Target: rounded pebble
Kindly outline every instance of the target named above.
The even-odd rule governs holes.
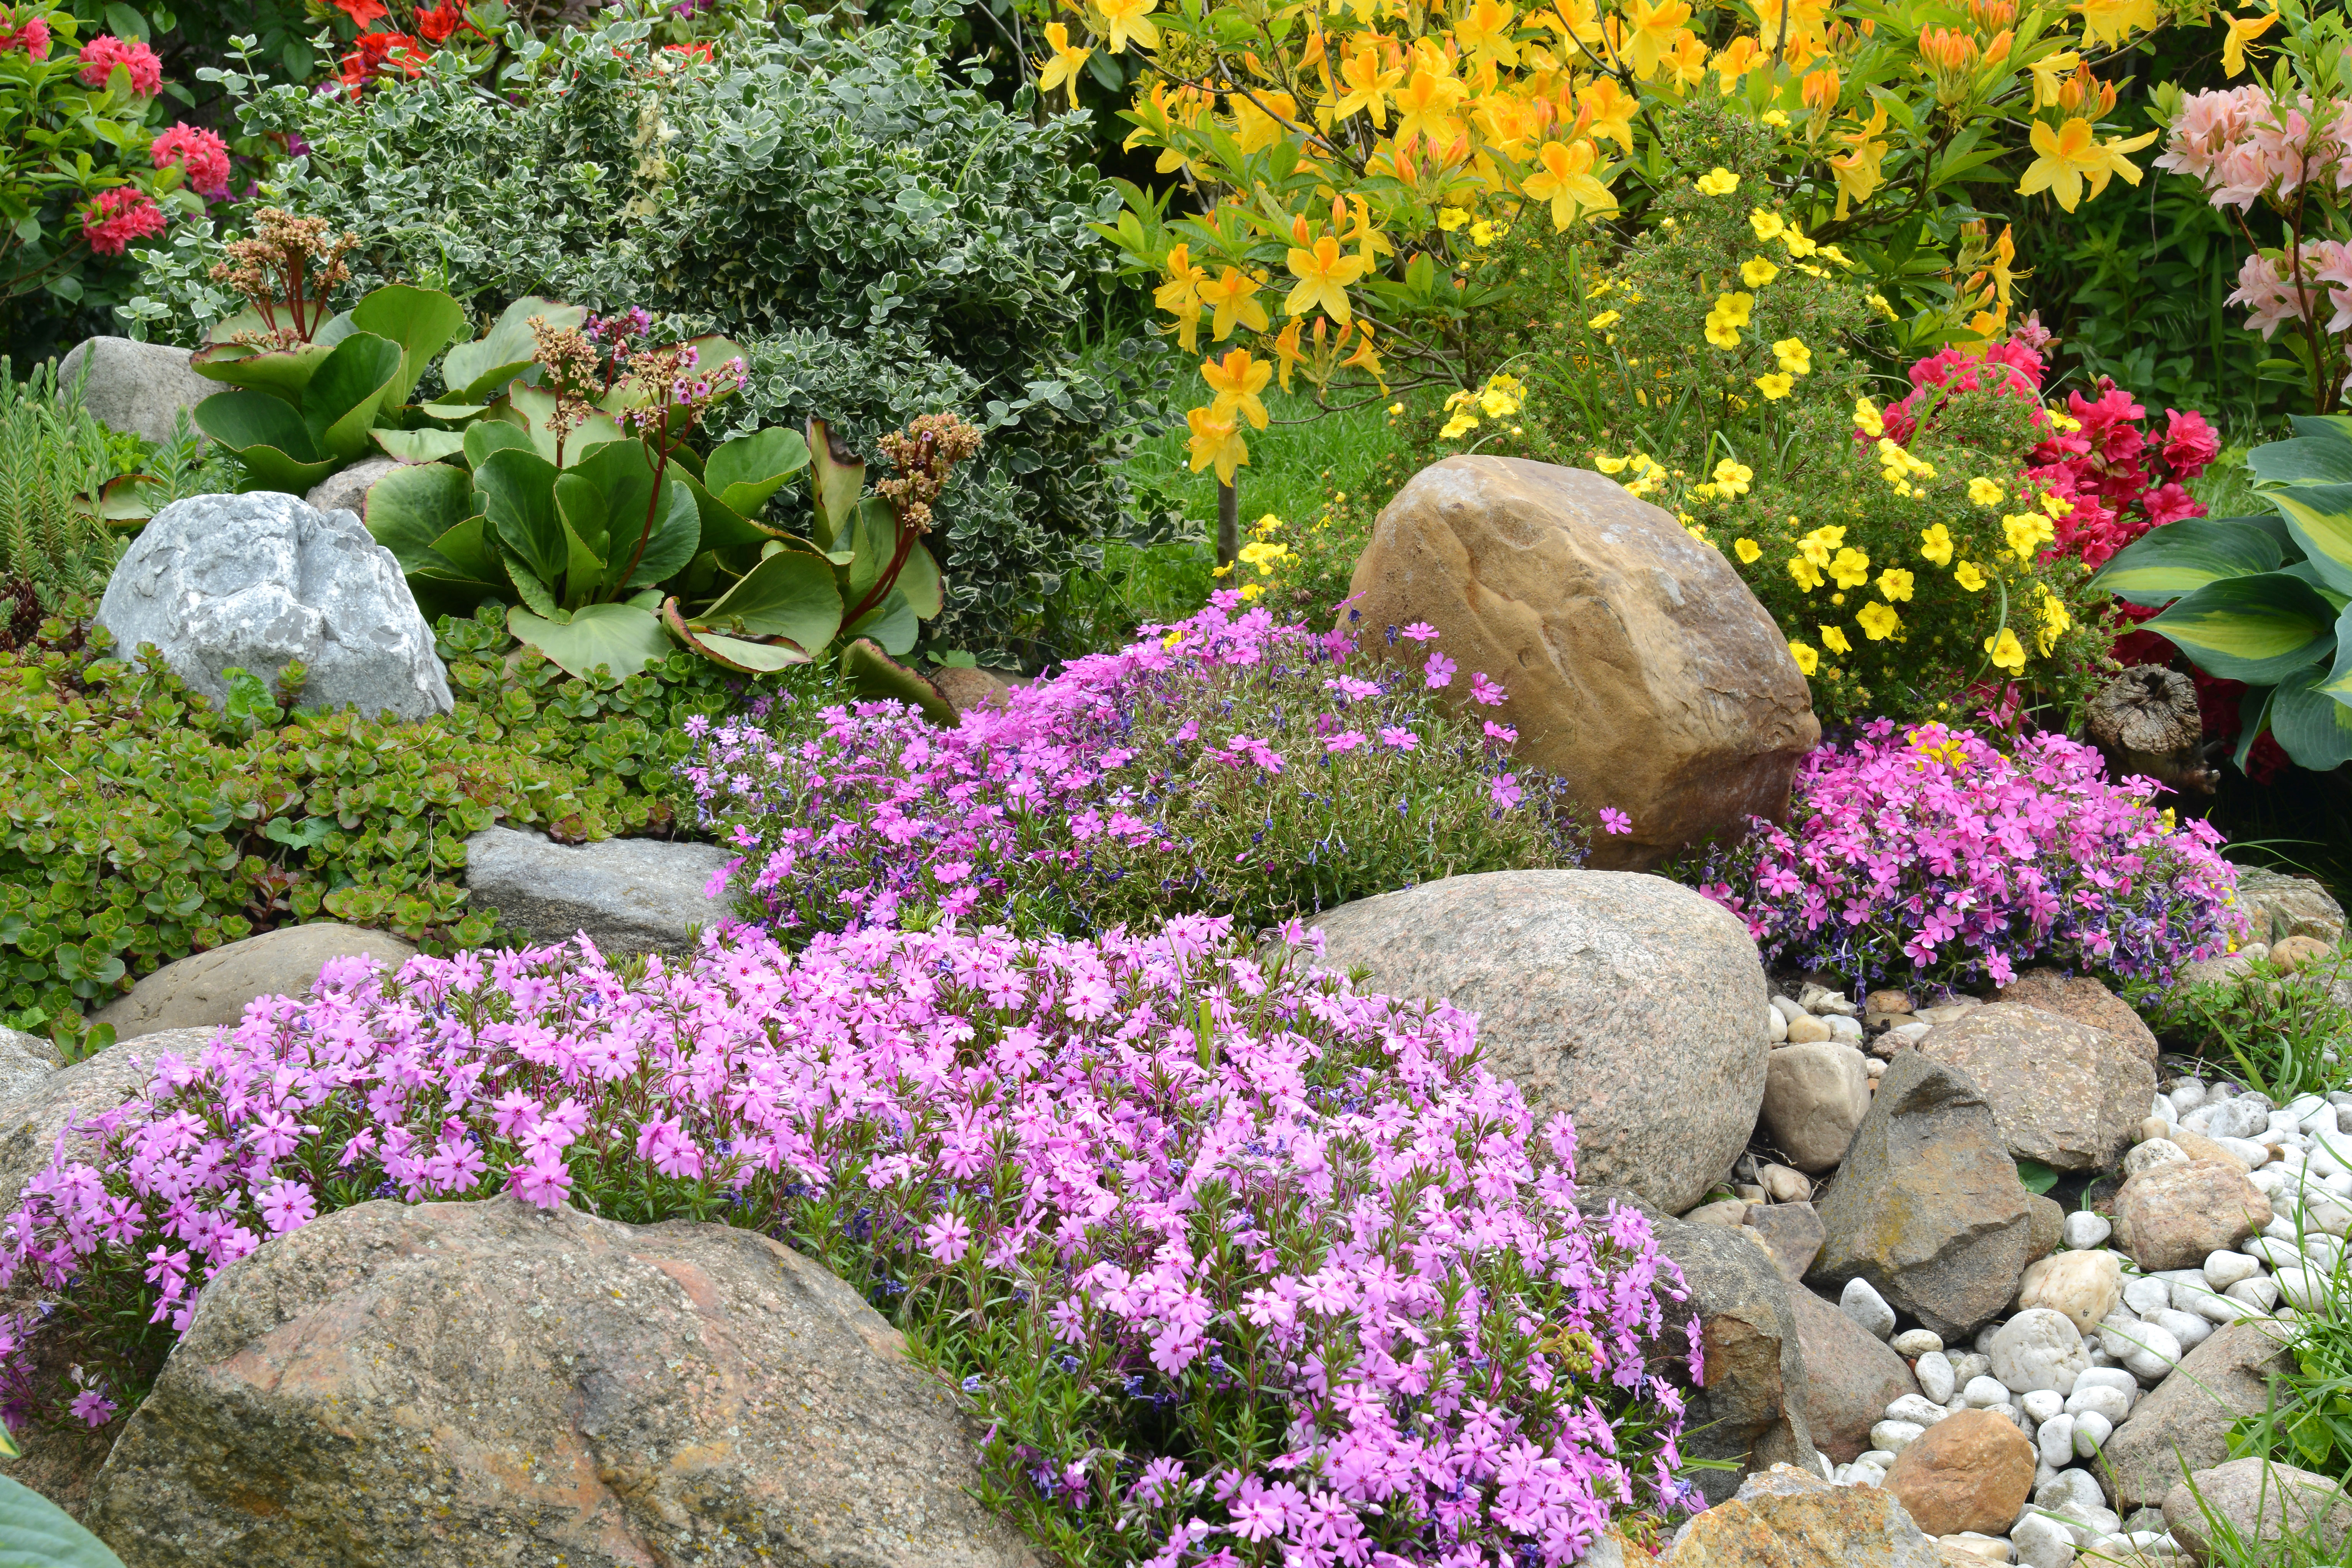
[[[1912,1370],[1924,1394],[1939,1405],[1950,1405],[1955,1396],[1956,1383],[1953,1366],[1948,1358],[1939,1350],[1931,1350],[1918,1355]]]
[[[1931,1331],[1924,1329],[1913,1329],[1895,1335],[1889,1342],[1892,1349],[1906,1358],[1915,1358],[1932,1352],[1940,1352],[1946,1348],[1942,1338]]]
[[[2111,1222],[2102,1215],[2088,1210],[2079,1210],[2066,1215],[2062,1232],[2065,1246],[2074,1249],[2087,1249],[2103,1246],[2114,1233]]]

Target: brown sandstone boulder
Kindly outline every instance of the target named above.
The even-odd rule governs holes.
[[[2230,1430],[2237,1419],[2260,1413],[2269,1406],[2271,1379],[2294,1370],[2286,1342],[2292,1331],[2274,1321],[2255,1320],[2225,1325],[2188,1352],[2177,1368],[2140,1398],[2101,1450],[2096,1468],[2111,1503],[2120,1514],[2161,1504],[2184,1474],[2217,1466],[2228,1458]]]
[[[1946,1560],[1891,1492],[1878,1487],[1839,1487],[1782,1464],[1744,1481],[1736,1498],[1697,1515],[1679,1530],[1660,1568],[1941,1568]]]
[[[2036,1469],[2035,1447],[2009,1418],[1983,1410],[1964,1410],[1932,1426],[1901,1452],[1885,1482],[1924,1531],[1942,1537],[1969,1531],[1989,1534],[2005,1533],[2032,1495]]]
[[[2069,977],[2052,968],[2038,968],[2025,972],[1998,993],[1998,1001],[2021,1003],[2107,1032],[2152,1065],[2158,1056],[2158,1043],[2137,1012],[2096,980],[2086,976]]]
[[[1848,1463],[1873,1446],[1868,1438],[1872,1426],[1885,1417],[1886,1407],[1897,1398],[1922,1391],[1904,1358],[1855,1322],[1852,1317],[1801,1285],[1789,1291],[1807,1371],[1805,1413],[1811,1437],[1820,1451],[1837,1463]]]
[[[236,1026],[248,1001],[264,994],[307,995],[323,965],[331,959],[366,954],[394,968],[417,952],[414,945],[386,933],[329,921],[285,927],[169,963],[139,982],[132,990],[93,1015],[92,1023],[113,1025],[120,1041],[179,1028]]]
[[[1397,642],[1394,657],[1420,661],[1433,647],[1467,674],[1480,670],[1504,684],[1509,697],[1496,718],[1518,729],[1520,756],[1567,777],[1587,808],[1611,806],[1631,815],[1633,833],[1595,843],[1594,865],[1643,869],[1713,830],[1740,831],[1749,816],[1783,816],[1794,767],[1820,739],[1808,687],[1776,625],[1718,552],[1694,540],[1665,512],[1596,473],[1509,458],[1459,456],[1423,468],[1383,510],[1350,582],[1370,649],[1388,647],[1387,629],[1423,621],[1442,634],[1434,645]]]
[[[2115,1224],[2117,1239],[2145,1271],[2196,1268],[2212,1252],[2233,1248],[2266,1226],[2273,1216],[2269,1199],[2233,1161],[2178,1161],[2147,1170],[2126,1181],[2115,1198]]]
[[[2006,1000],[1972,1010],[1957,1020],[1933,1028],[1916,1043],[1920,1055],[1958,1068],[1982,1089],[2011,1153],[2063,1170],[2100,1170],[2112,1166],[2129,1147],[2156,1092],[2152,1062],[2118,1035],[2032,1005]]]

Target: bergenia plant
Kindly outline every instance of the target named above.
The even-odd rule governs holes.
[[[2107,781],[2098,752],[2055,734],[2027,735],[2005,754],[1981,735],[1931,723],[1901,730],[1885,720],[1864,725],[1852,742],[1818,749],[1799,768],[1786,826],[1757,819],[1747,840],[1700,856],[1681,877],[1743,918],[1769,963],[1831,971],[1860,986],[1886,976],[2006,983],[2033,961],[2165,981],[2181,963],[2221,955],[2242,932],[2233,868],[2219,854],[2220,835],[2201,819],[2179,820],[2152,803],[2158,785],[2146,779]]]
[[[24,1187],[0,1282],[47,1307],[9,1316],[0,1356],[13,1417],[106,1423],[140,1399],[212,1274],[278,1236],[368,1198],[471,1200],[503,1192],[547,1208],[571,1203],[625,1222],[713,1219],[776,1236],[823,1261],[887,1312],[971,1402],[985,1498],[1068,1561],[1183,1565],[1575,1563],[1612,1518],[1654,1530],[1695,1496],[1675,1471],[1684,1394],[1672,1379],[1700,1374],[1696,1323],[1669,1331],[1666,1304],[1686,1291],[1636,1209],[1579,1203],[1569,1121],[1537,1126],[1517,1089],[1478,1065],[1474,1019],[1449,1008],[1358,994],[1339,976],[1244,957],[1223,921],[1178,918],[1154,936],[1023,942],[1001,932],[876,931],[823,938],[795,958],[747,929],[711,935],[690,962],[607,965],[587,948],[414,959],[391,977],[355,959],[330,963],[310,1002],[263,998],[215,1046],[155,1060],[151,1081]]]
[[[715,727],[689,722],[699,745],[684,768],[710,832],[742,854],[731,883],[747,908],[790,933],[950,918],[1074,933],[1149,926],[1176,911],[1228,914],[1254,928],[1445,875],[1580,863],[1586,838],[1560,779],[1511,763],[1512,729],[1477,715],[1504,700],[1504,688],[1435,650],[1426,626],[1404,628],[1412,663],[1370,658],[1349,626],[1323,634],[1248,609],[1227,589],[1200,614],[1115,653],[1087,657],[940,731],[897,705],[762,711]]]

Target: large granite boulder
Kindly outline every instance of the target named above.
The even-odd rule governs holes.
[[[494,826],[468,837],[465,878],[470,903],[497,910],[501,921],[538,943],[562,943],[583,932],[608,958],[640,952],[691,952],[698,928],[721,925],[734,919],[733,907],[717,879],[738,856],[716,845],[643,839],[608,839],[583,845],[558,845],[538,832]]]
[[[98,336],[84,341],[67,353],[58,367],[59,384],[69,389],[80,383],[84,407],[111,430],[136,434],[158,443],[173,441],[180,412],[190,411],[190,430],[194,431],[193,406],[225,389],[221,384],[204,377],[190,367],[191,353],[187,349],[112,336]]]
[[[2158,1040],[2137,1011],[2098,981],[2086,976],[2069,976],[2045,966],[2026,971],[1998,992],[1998,1002],[2019,1003],[2065,1016],[2078,1023],[2107,1031],[2140,1058],[2154,1065],[2160,1052]]]
[[[1767,1077],[1767,988],[1756,949],[1742,922],[1704,897],[1658,877],[1602,871],[1546,870],[1458,876],[1345,905],[1317,917],[1332,969],[1369,968],[1373,991],[1442,998],[1480,1016],[1479,1038],[1489,1068],[1518,1083],[1539,1121],[1565,1110],[1577,1128],[1579,1176],[1590,1184],[1623,1184],[1671,1213],[1685,1212],[1732,1166],[1754,1127]]]
[[[1804,1407],[1809,1433],[1819,1450],[1838,1464],[1849,1463],[1872,1447],[1870,1428],[1885,1417],[1887,1406],[1904,1395],[1921,1394],[1919,1384],[1903,1357],[1858,1324],[1852,1316],[1800,1285],[1789,1292],[1807,1372]]]
[[[2237,875],[2237,904],[2250,921],[2247,941],[2274,943],[2300,935],[2332,944],[2344,938],[2347,919],[2341,905],[2316,879],[2280,873],[2259,868],[2240,867]]]
[[[1381,511],[1350,583],[1367,647],[1418,662],[1433,646],[1468,672],[1490,674],[1509,694],[1497,717],[1517,729],[1519,755],[1570,780],[1583,805],[1628,812],[1633,832],[1595,843],[1596,866],[1643,868],[1710,832],[1743,830],[1748,816],[1783,816],[1795,764],[1820,739],[1808,687],[1777,626],[1718,551],[1693,540],[1669,514],[1593,472],[1501,457],[1464,456],[1445,458],[1417,474]],[[1441,634],[1434,646],[1393,640],[1388,629],[1424,622]]]
[[[2143,1057],[2127,1038],[2023,1002],[1995,1002],[1931,1029],[1916,1043],[1919,1055],[1958,1068],[1981,1088],[2011,1154],[2064,1171],[2112,1168],[2135,1140],[2157,1089],[2152,1058]]]
[[[2273,1321],[2250,1320],[2222,1326],[2184,1357],[2176,1370],[2139,1398],[2100,1451],[2099,1478],[2114,1508],[2121,1513],[2160,1505],[2184,1474],[2221,1465],[2229,1458],[2229,1434],[2234,1422],[2269,1408],[2272,1379],[2294,1370],[2288,1340],[2292,1331]]]
[[[89,1521],[132,1568],[352,1568],[363,1563],[469,1568],[489,1562],[611,1568],[655,1563],[799,1563],[825,1568],[1009,1568],[1034,1561],[1016,1533],[970,1496],[978,1434],[957,1409],[952,1387],[908,1362],[898,1335],[846,1284],[764,1236],[720,1225],[623,1226],[566,1206],[550,1214],[505,1197],[467,1204],[364,1203],[275,1239],[213,1279],[152,1394],[128,1421],[92,1490]]]
[[[2169,1489],[2162,1504],[2167,1528],[2194,1563],[2227,1562],[2251,1548],[2256,1555],[2287,1542],[2304,1562],[2343,1562],[2340,1551],[2352,1529],[2352,1504],[2340,1479],[2251,1456],[2197,1471]]]
[[[1660,1568],[1945,1568],[1946,1560],[1890,1490],[1873,1486],[1839,1487],[1784,1464],[1747,1479],[1734,1499],[1697,1515],[1679,1528]]]
[[[2054,1247],[2062,1217],[2056,1205],[2024,1189],[1986,1098],[1964,1072],[1903,1048],[1888,1065],[1836,1182],[1817,1206],[1828,1235],[1808,1280],[1834,1291],[1854,1279],[1864,1279],[1893,1307],[1949,1341],[1964,1337],[2003,1310],[2015,1297],[2023,1270]]]
[[[393,969],[418,952],[414,945],[385,933],[327,921],[278,929],[165,965],[94,1015],[91,1022],[112,1025],[120,1041],[179,1028],[233,1026],[241,1020],[246,1005],[257,996],[281,994],[299,998],[309,994],[325,963],[336,958],[366,955]]]
[[[299,660],[309,672],[299,700],[305,707],[356,707],[363,715],[411,720],[452,710],[454,703],[434,641],[394,559],[349,511],[320,512],[296,497],[267,491],[189,498],[168,506],[143,528],[110,576],[97,617],[129,654],[151,643],[191,689],[219,701],[228,694],[224,670],[234,667],[272,683],[288,664]]]

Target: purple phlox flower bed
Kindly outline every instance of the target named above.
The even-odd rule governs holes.
[[[2007,984],[2019,967],[2037,959],[2165,982],[2180,964],[2226,952],[2244,926],[2235,904],[2235,868],[2220,855],[2221,835],[2203,820],[2179,820],[2153,803],[2162,785],[2142,776],[2109,781],[2097,751],[2056,734],[2026,735],[2005,753],[1981,735],[1933,723],[1902,729],[1884,719],[1864,725],[1853,742],[1819,749],[1798,770],[1787,827],[1759,820],[1743,844],[1707,851],[1685,879],[1744,918],[1769,961],[1825,969],[1859,982],[1897,971]]]
[[[1351,626],[1320,633],[1248,609],[1229,591],[1194,617],[1011,692],[1003,710],[977,709],[947,731],[891,702],[826,708],[816,718],[769,712],[713,727],[688,722],[700,745],[683,770],[715,835],[744,855],[733,883],[762,921],[789,932],[961,918],[1076,934],[1152,924],[1172,913],[1220,912],[1253,928],[1444,875],[1580,862],[1585,840],[1560,779],[1510,762],[1514,730],[1485,715],[1506,693],[1482,672],[1457,685],[1455,662],[1426,647],[1437,634],[1418,624],[1365,648]]]
[[[201,1051],[156,1057],[145,1091],[67,1136],[11,1216],[5,1268],[14,1298],[43,1304],[9,1321],[0,1357],[13,1418],[110,1420],[142,1394],[207,1279],[280,1234],[364,1200],[478,1199],[502,1191],[641,1224],[687,1216],[760,1228],[826,1262],[904,1328],[917,1354],[961,1384],[990,1428],[979,1458],[982,1494],[1069,1561],[1182,1566],[1571,1563],[1613,1516],[1671,1513],[1694,1500],[1675,1470],[1684,1402],[1667,1375],[1698,1374],[1696,1330],[1668,1330],[1665,1305],[1685,1290],[1635,1209],[1580,1212],[1568,1120],[1538,1128],[1517,1089],[1478,1065],[1474,1020],[1448,1007],[1362,994],[1303,959],[1246,957],[1222,919],[1179,917],[1153,935],[1027,939],[955,926],[819,935],[796,954],[747,927],[711,932],[690,961],[607,963],[587,946],[415,958],[390,974],[353,959],[328,964],[311,1001],[264,998]]]

